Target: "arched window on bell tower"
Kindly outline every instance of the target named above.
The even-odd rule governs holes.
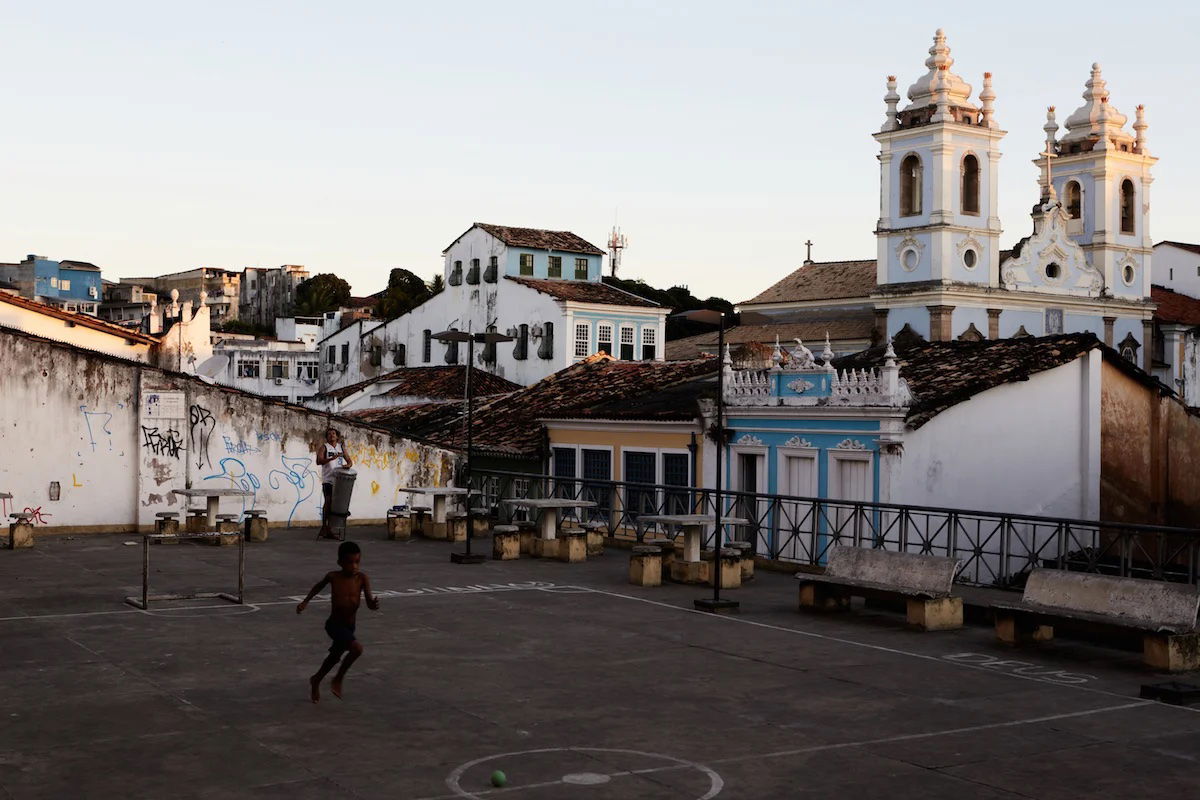
[[[1120,210],[1120,229],[1122,234],[1136,234],[1135,219],[1136,198],[1134,185],[1131,180],[1125,179],[1121,185]]]
[[[1066,200],[1066,208],[1069,219],[1074,220],[1082,219],[1082,197],[1081,187],[1078,181],[1071,180],[1067,183],[1065,192]]]
[[[922,166],[919,157],[911,153],[902,160],[900,170],[900,216],[914,216],[921,214],[922,182]]]
[[[978,215],[980,210],[979,194],[980,190],[980,169],[979,162],[976,156],[972,154],[967,154],[962,161],[961,208],[963,214]]]

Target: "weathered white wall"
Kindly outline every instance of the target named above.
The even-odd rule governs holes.
[[[1200,297],[1200,254],[1168,243],[1162,242],[1153,248],[1153,282],[1192,297]]]
[[[313,450],[328,423],[326,415],[209,385],[195,379],[96,355],[25,336],[0,331],[0,359],[9,366],[0,398],[0,491],[15,495],[4,511],[35,510],[37,526],[71,530],[125,530],[152,525],[156,511],[181,510],[184,503],[170,492],[176,488],[223,487],[251,489],[253,498],[222,500],[223,513],[254,507],[265,509],[272,524],[317,524],[323,499]],[[358,473],[350,521],[379,520],[400,497],[399,486],[448,482],[453,472],[455,454],[338,419],[333,424],[342,430]],[[50,500],[53,482],[58,484],[59,500]]]
[[[920,428],[904,435],[902,455],[889,483],[889,502],[976,510],[1091,519],[1099,514],[1099,355],[1089,355],[1069,364],[1034,375],[1030,380],[992,388],[939,414]]]
[[[149,362],[151,355],[150,343],[136,342],[132,344],[122,336],[79,325],[73,325],[65,320],[15,305],[0,302],[0,325],[58,341],[136,361]]]

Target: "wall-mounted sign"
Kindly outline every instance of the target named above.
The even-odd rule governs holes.
[[[143,413],[146,418],[155,419],[182,419],[186,417],[186,405],[184,392],[172,391],[170,392],[154,392],[145,394],[143,402]]]

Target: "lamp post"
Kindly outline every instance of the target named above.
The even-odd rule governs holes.
[[[718,326],[718,372],[716,410],[716,449],[714,507],[714,533],[712,573],[714,590],[712,598],[699,598],[694,601],[694,608],[715,613],[730,613],[738,610],[740,604],[735,600],[722,599],[720,595],[721,577],[721,563],[720,552],[723,544],[722,519],[722,467],[725,454],[725,435],[723,405],[724,375],[723,363],[725,347],[726,312],[708,309],[700,309],[676,313],[673,317]],[[765,324],[773,320],[756,312],[742,312],[739,319],[742,324]]]
[[[473,519],[471,499],[471,492],[473,432],[473,394],[472,375],[475,343],[488,344],[513,341],[513,337],[494,332],[474,332],[451,329],[437,334],[432,337],[444,343],[457,345],[463,342],[468,343],[468,356],[465,375],[467,412],[466,422],[467,434],[466,461],[464,471],[467,494],[465,499],[466,511],[465,523],[466,527],[465,553],[452,552],[450,556],[451,563],[464,564],[478,564],[485,560],[484,555],[472,552],[473,528]]]

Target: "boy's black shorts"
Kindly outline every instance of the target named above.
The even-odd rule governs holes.
[[[332,640],[332,644],[329,650],[331,655],[339,656],[347,650],[355,640],[355,625],[350,624],[331,618],[325,622],[325,630]]]

